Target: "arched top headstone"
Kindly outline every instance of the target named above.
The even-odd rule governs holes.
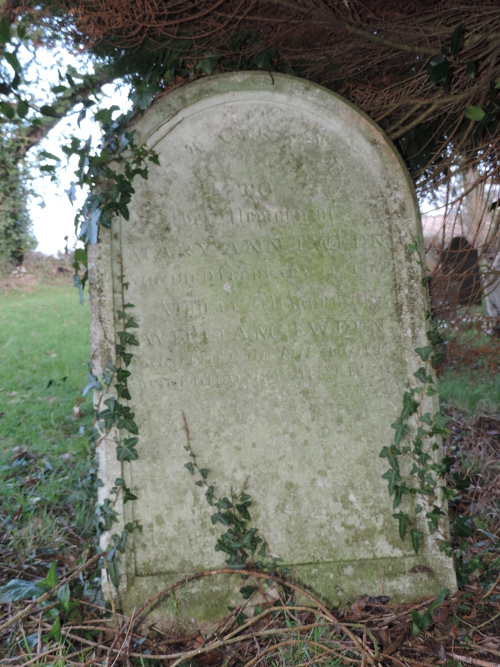
[[[249,478],[253,518],[272,549],[294,568],[295,574],[325,598],[336,600],[341,590],[348,594],[380,594],[381,588],[396,599],[410,599],[455,586],[452,563],[439,549],[420,514],[413,517],[426,538],[417,557],[409,542],[401,542],[385,480],[386,460],[379,457],[380,450],[394,439],[391,425],[401,412],[404,391],[422,362],[414,350],[427,344],[425,322],[427,303],[416,246],[422,248],[420,219],[412,184],[399,156],[379,128],[359,111],[328,90],[294,77],[248,72],[211,77],[185,86],[159,99],[135,124],[136,140],[158,153],[160,165],[150,167],[149,180],[135,183],[129,221],[115,220],[110,234],[104,229],[91,268],[95,359],[106,365],[120,323],[113,316],[123,297],[120,275],[130,284],[125,299],[134,304],[140,343],[130,367],[132,403],[140,431],[139,459],[124,467],[116,463],[112,443],[101,452],[101,470],[108,490],[116,477],[124,477],[139,499],[120,508],[121,521],[139,520],[143,529],[130,540],[121,584],[124,603],[129,610],[157,588],[187,573],[223,565],[223,555],[213,550],[218,531],[211,526],[206,500],[186,470],[184,413],[188,421],[193,449],[225,494]],[[228,589],[217,583],[210,591],[211,607],[203,606],[193,592],[189,615],[200,620],[213,618]],[[424,397],[424,411],[437,412],[436,398]]]

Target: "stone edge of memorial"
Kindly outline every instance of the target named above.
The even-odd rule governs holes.
[[[183,120],[184,109],[212,97],[225,95],[229,101],[237,93],[253,91],[293,96],[297,103],[310,110],[324,109],[330,114],[334,112],[342,119],[356,119],[358,130],[384,159],[392,161],[391,170],[399,169],[402,178],[393,188],[394,202],[400,198],[398,188],[405,185],[407,189],[403,199],[413,201],[413,211],[391,223],[403,352],[409,379],[422,364],[414,349],[428,344],[422,318],[413,314],[428,310],[426,291],[421,287],[422,277],[423,238],[418,204],[412,181],[401,157],[390,141],[376,124],[356,107],[331,91],[297,77],[267,73],[245,72],[219,75],[193,82],[162,97],[140,118],[133,122],[136,143],[151,148]],[[122,272],[115,244],[119,245],[118,225],[112,230],[100,229],[100,244],[89,248],[89,283],[91,306],[91,326],[94,372],[99,373],[114,356],[115,336],[115,314],[120,305],[114,302],[113,282]],[[425,595],[428,588],[428,564],[432,564],[433,580],[452,591],[457,590],[452,560],[439,550],[436,540],[430,534],[425,518],[420,513],[417,517],[418,527],[424,534],[424,541],[415,562],[420,563],[409,578],[406,561],[387,563],[387,572],[399,586],[393,600],[407,600]],[[119,568],[121,577],[119,591],[114,590],[103,572],[104,589],[128,610],[135,608],[170,582],[160,575],[138,578],[134,576],[133,565],[123,556]],[[193,583],[185,594],[185,610],[188,617],[196,607],[197,621],[209,620],[226,608],[229,597],[234,604],[239,598],[234,592],[236,586],[220,578],[213,585],[212,592],[219,591],[219,599],[203,604],[203,585],[198,582]],[[305,576],[310,582],[332,580],[332,585],[317,591],[320,596],[337,602],[341,601],[342,580],[351,575],[349,563],[295,566],[295,573],[299,579]],[[127,477],[115,453],[117,433],[112,430],[98,447],[99,475],[105,485],[99,489],[99,503],[104,500],[117,477]],[[119,520],[101,539],[101,548],[107,548],[112,533],[121,533],[125,524],[128,511],[118,502],[115,508]],[[434,413],[439,409],[438,397],[424,397],[423,411]],[[163,601],[155,613],[160,617],[171,615],[169,601]],[[418,251],[408,259],[408,245],[417,242]],[[370,565],[367,561],[363,569],[369,582]],[[358,593],[381,594],[368,589]],[[422,573],[421,586],[415,573]],[[320,573],[325,567],[330,573]],[[180,578],[188,573],[178,573]],[[361,575],[360,586],[365,579]]]

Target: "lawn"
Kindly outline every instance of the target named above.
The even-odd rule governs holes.
[[[73,562],[83,541],[91,538],[92,508],[93,503],[85,484],[90,468],[88,439],[92,423],[92,409],[90,395],[82,402],[82,394],[90,351],[89,304],[80,305],[76,290],[69,286],[42,286],[35,289],[5,292],[0,297],[0,501],[2,508],[0,527],[3,566],[13,569],[28,568],[35,572],[56,552]]]

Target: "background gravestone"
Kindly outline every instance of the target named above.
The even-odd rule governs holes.
[[[417,258],[408,254],[408,243],[422,238],[418,209],[409,177],[391,144],[371,121],[331,92],[296,78],[258,73],[236,73],[195,82],[161,98],[136,124],[136,140],[157,151],[161,166],[151,168],[148,182],[135,182],[130,221],[115,220],[111,232],[101,229],[101,241],[90,257],[94,360],[103,367],[113,355],[117,311],[125,300],[134,304],[140,345],[134,352],[129,385],[140,433],[139,460],[122,466],[117,461],[111,436],[99,452],[105,494],[117,477],[124,477],[139,499],[117,508],[122,523],[138,519],[144,529],[130,538],[119,588],[126,611],[184,574],[224,565],[224,556],[214,551],[216,535],[204,494],[184,467],[188,459],[182,412],[187,416],[193,449],[223,494],[249,480],[248,490],[254,500],[251,516],[273,551],[294,567],[295,576],[332,601],[354,593],[387,594],[396,599],[410,599],[456,586],[451,559],[442,554],[421,521],[426,540],[417,558],[409,541],[401,542],[383,474],[388,467],[378,452],[394,438],[391,425],[400,414],[405,386],[421,363],[413,349],[426,344],[424,317],[427,305]],[[185,608],[200,621],[224,612],[228,591],[238,589],[238,582],[209,581],[184,593]],[[425,411],[437,411],[436,399],[428,399]],[[123,273],[130,287],[124,296],[120,278]]]
[[[453,320],[457,313],[457,307],[461,305],[470,306],[482,304],[482,288],[477,249],[470,244],[465,237],[457,236],[452,239],[449,245],[443,252],[436,270],[431,277],[431,281],[429,285],[432,309],[437,318]]]

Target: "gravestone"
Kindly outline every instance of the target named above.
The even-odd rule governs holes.
[[[493,335],[500,337],[500,253],[498,253],[485,277],[484,284],[484,289],[487,312],[488,316],[492,318],[496,318],[491,325],[491,331]]]
[[[448,246],[444,251],[436,270],[431,277],[430,288],[431,303],[434,314],[439,318],[451,320],[455,318],[458,306],[463,305],[467,306],[480,305],[482,301],[482,288],[477,249],[470,244],[465,237],[459,236],[453,238]]]
[[[133,304],[139,342],[130,369],[131,404],[140,433],[139,460],[122,465],[116,461],[114,433],[99,448],[102,499],[120,476],[139,499],[116,507],[120,521],[113,534],[126,522],[139,520],[143,532],[133,532],[121,563],[120,597],[126,612],[183,575],[224,566],[224,555],[213,550],[220,529],[211,525],[211,509],[186,468],[184,412],[193,449],[223,495],[248,481],[253,523],[299,579],[333,603],[355,594],[390,595],[395,600],[408,600],[456,586],[451,559],[440,552],[419,514],[417,518],[426,540],[417,557],[408,540],[402,543],[383,475],[388,466],[378,453],[394,439],[391,425],[401,412],[403,392],[421,363],[413,349],[426,345],[425,316],[427,305],[417,253],[410,254],[408,244],[421,242],[420,215],[410,179],[396,151],[374,123],[335,94],[298,78],[266,73],[235,73],[197,81],[161,98],[135,123],[136,141],[158,152],[161,166],[151,166],[148,181],[135,180],[130,220],[114,219],[111,230],[100,229],[100,243],[91,249],[90,272],[95,370],[104,367],[113,355],[116,332],[123,325],[115,317],[124,300]],[[180,596],[180,609],[200,622],[219,617],[238,596],[239,581],[220,578],[200,581]],[[438,410],[435,398],[428,398],[425,412]],[[155,613],[169,614],[167,601]],[[130,285],[124,292],[120,275]]]

